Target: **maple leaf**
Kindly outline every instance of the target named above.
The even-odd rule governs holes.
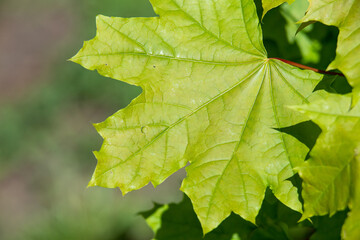
[[[145,219],[147,223],[151,228],[155,234],[154,240],[169,240],[183,239],[202,240],[200,239],[209,240],[235,240],[242,239],[240,240],[250,239],[249,237],[254,230],[256,230],[256,226],[246,221],[237,215],[233,214],[227,219],[217,228],[204,236],[202,230],[200,223],[193,210],[190,199],[185,196],[180,203],[164,205],[155,204],[154,208],[148,211],[140,213]]]
[[[339,69],[346,77],[349,82],[354,88],[356,102],[360,97],[360,67],[359,69],[360,62],[359,58],[360,54],[360,0],[310,0],[310,6],[305,16],[301,21],[303,24],[302,28],[314,21],[319,21],[327,25],[337,26],[339,30],[338,42],[336,52],[336,58],[328,67],[329,70],[334,69]]]
[[[358,240],[360,237],[360,202],[358,199],[357,197],[356,208],[355,205],[351,212],[349,212],[348,216],[343,226],[342,231],[342,235],[343,239],[348,240]]]
[[[156,204],[151,210],[140,213],[145,219],[147,223],[154,232],[154,240],[174,240],[178,239],[205,240],[274,240],[285,239],[289,240],[300,239],[309,239],[315,230],[310,224],[297,223],[301,216],[301,214],[286,207],[277,200],[270,191],[267,191],[266,197],[263,202],[261,210],[256,220],[256,225],[252,224],[235,214],[233,214],[223,222],[215,229],[204,236],[202,230],[200,223],[193,209],[189,198],[185,196],[180,203],[165,205]],[[321,231],[323,227],[327,228],[333,221],[319,218],[315,220],[316,224],[322,220],[324,223],[318,224],[316,231]],[[340,236],[340,229],[335,232],[333,227],[332,231],[326,230],[333,236],[328,239],[334,239]]]
[[[311,158],[298,167],[299,174],[303,181],[303,187],[302,194],[304,201],[304,213],[303,218],[310,217],[316,215],[335,214],[335,212],[349,207],[352,211],[345,223],[343,230],[343,236],[347,236],[346,239],[360,239],[360,224],[359,226],[360,212],[360,160],[359,156],[360,146],[360,104],[357,104],[353,109],[349,110],[351,105],[351,95],[341,96],[343,95],[327,94],[323,92],[314,95],[313,100],[309,104],[300,106],[292,107],[305,114],[321,127],[322,132],[310,154]]]
[[[143,91],[128,107],[119,111],[102,123],[94,125],[104,140],[100,151],[95,153],[98,163],[89,186],[118,187],[125,193],[142,187],[150,182],[155,186],[161,183],[170,175],[190,162],[181,188],[191,199],[205,233],[213,229],[233,211],[253,223],[261,205],[266,188],[270,187],[277,198],[290,208],[301,211],[297,190],[288,179],[295,173],[292,168],[301,164],[307,152],[307,148],[293,137],[276,130],[306,120],[304,115],[288,109],[284,105],[297,105],[305,102],[322,76],[310,71],[301,70],[274,59],[268,59],[262,41],[262,34],[253,0],[186,1],[182,0],[151,0],[154,10],[161,17],[149,18],[120,18],[97,16],[97,37],[85,43],[82,49],[71,60],[91,70],[96,70],[103,75],[142,87]]]

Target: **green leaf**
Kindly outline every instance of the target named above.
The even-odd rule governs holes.
[[[119,111],[102,123],[94,125],[104,140],[101,150],[95,154],[99,162],[88,186],[119,187],[124,193],[141,188],[150,182],[155,186],[161,183],[170,175],[190,162],[181,189],[190,197],[205,233],[211,231],[233,212],[252,222],[259,212],[266,188],[270,187],[277,198],[290,208],[301,211],[297,190],[288,180],[294,173],[292,168],[301,164],[307,153],[307,148],[293,137],[276,130],[306,120],[306,117],[289,109],[283,105],[295,105],[304,103],[322,76],[314,72],[301,70],[277,60],[268,59],[262,43],[262,34],[253,0],[186,1],[178,0],[151,0],[154,10],[161,17],[151,18],[112,18],[101,16],[97,18],[97,36],[88,42],[72,60],[91,70],[96,70],[103,75],[142,87],[143,93],[126,108]]]
[[[168,210],[169,206],[167,205],[162,205],[155,203],[154,207],[148,211],[144,212],[141,212],[140,215],[141,215],[145,218],[148,225],[153,231],[155,234],[162,226],[162,222],[161,218],[164,212]]]
[[[262,19],[266,13],[273,8],[274,8],[280,5],[285,2],[289,3],[290,4],[294,2],[296,0],[262,0],[262,4],[263,10]]]
[[[359,178],[360,170],[360,158],[359,156],[360,144],[358,144],[355,155],[356,155],[354,160],[353,161],[352,167],[351,171],[353,179],[352,186],[352,196],[350,204],[351,212],[349,213],[344,225],[343,224],[342,237],[345,239],[359,239],[360,237],[360,176]],[[359,139],[360,137],[356,138]]]
[[[360,238],[360,212],[359,203],[358,201],[355,209],[354,209],[349,213],[347,218],[343,226],[342,233],[343,240],[344,239],[356,240]]]
[[[328,69],[338,69],[343,72],[351,85],[353,86],[356,93],[356,97],[360,96],[360,57],[360,23],[360,0],[310,0],[310,6],[306,15],[301,21],[303,23],[314,21],[319,21],[327,25],[337,26],[339,29],[338,43],[337,47],[335,60],[329,65]]]
[[[343,96],[321,92],[314,95],[313,100],[310,104],[294,107],[294,108],[307,115],[322,128],[322,132],[310,154],[311,158],[299,167],[297,167],[300,176],[303,180],[303,189],[302,194],[304,201],[304,218],[316,215],[335,214],[337,211],[349,208],[354,210],[346,221],[343,234],[350,236],[345,239],[360,239],[360,233],[357,219],[359,218],[360,198],[360,179],[359,158],[358,154],[360,149],[360,103],[350,110],[351,103],[351,96],[347,95]]]
[[[232,215],[217,228],[204,236],[202,230],[199,220],[197,218],[192,206],[190,199],[185,196],[181,203],[159,206],[160,205],[155,205],[153,210],[148,212],[152,214],[142,214],[153,231],[154,231],[155,235],[154,239],[159,240],[167,240],[169,239],[174,240],[178,239],[195,240],[199,240],[203,239],[208,240],[234,240],[239,239],[244,240],[248,239],[249,234],[257,227],[234,214]],[[154,225],[154,222],[162,223],[159,225]]]
[[[309,239],[310,235],[314,232],[314,229],[308,221],[298,222],[301,217],[301,214],[290,209],[277,200],[271,192],[267,190],[265,199],[263,202],[260,212],[256,219],[256,225],[259,227],[251,233],[251,240],[302,240]]]
[[[233,214],[215,229],[203,236],[201,226],[192,207],[190,200],[185,196],[182,202],[176,204],[164,205],[163,206],[156,204],[152,210],[142,214],[155,234],[154,240],[174,240],[178,239],[197,240],[235,240],[239,239],[244,240],[290,240],[299,240],[308,239],[313,234],[314,229],[309,222],[298,223],[301,214],[290,209],[282,204],[268,191],[260,212],[256,219],[257,226],[243,219],[237,215]],[[154,224],[154,222],[161,223],[160,225]],[[340,236],[340,230],[337,235]],[[327,225],[332,222],[327,222]]]

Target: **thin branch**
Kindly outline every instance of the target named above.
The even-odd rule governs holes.
[[[327,71],[321,70],[304,65],[287,60],[279,58],[268,58],[270,59],[274,59],[279,60],[286,63],[291,65],[297,67],[304,69],[311,70],[318,73],[330,75],[336,75],[340,76],[345,77],[342,73],[333,72],[331,71]]]

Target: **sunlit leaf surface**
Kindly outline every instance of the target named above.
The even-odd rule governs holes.
[[[266,188],[270,187],[277,198],[290,208],[301,211],[297,190],[288,179],[294,174],[293,167],[301,165],[308,149],[294,138],[276,130],[308,119],[302,114],[289,109],[284,105],[297,105],[305,103],[321,76],[313,72],[301,70],[276,60],[268,59],[262,41],[262,34],[253,0],[186,1],[182,0],[151,0],[154,10],[161,17],[149,18],[113,18],[101,16],[97,18],[97,36],[88,42],[72,60],[91,70],[97,70],[100,74],[142,87],[143,93],[129,105],[95,127],[104,139],[102,149],[95,153],[98,163],[89,186],[118,187],[125,193],[142,187],[151,182],[156,186],[161,183],[170,175],[190,162],[181,188],[190,198],[205,233],[211,231],[233,212],[254,223],[261,206]]]

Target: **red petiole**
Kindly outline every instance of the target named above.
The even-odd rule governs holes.
[[[321,70],[304,65],[298,63],[283,59],[279,58],[268,58],[270,59],[274,59],[279,60],[286,63],[291,65],[297,67],[304,69],[311,70],[318,73],[330,75],[336,75],[346,77],[341,73],[334,72],[330,71],[327,71]]]

